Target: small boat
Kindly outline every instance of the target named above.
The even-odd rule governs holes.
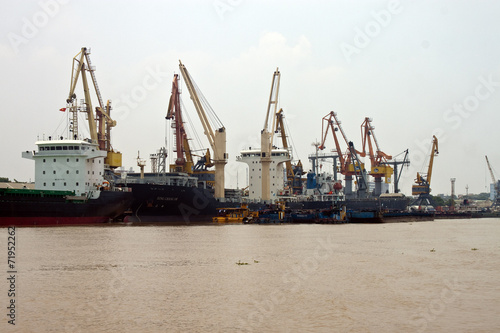
[[[275,205],[271,205],[267,208],[258,211],[258,215],[256,219],[251,223],[264,224],[274,224],[289,223],[291,222],[291,218],[290,214],[286,210],[286,203],[283,201],[277,201]]]
[[[213,217],[213,223],[251,223],[254,219],[258,218],[258,212],[254,212],[249,209],[247,204],[243,203],[240,207],[232,208],[219,208],[217,216]]]
[[[347,216],[345,205],[340,208],[336,208],[317,210],[304,210],[292,211],[290,214],[292,223],[307,223],[322,224],[326,224],[349,223]]]

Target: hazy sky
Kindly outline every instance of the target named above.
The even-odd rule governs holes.
[[[440,154],[435,160],[431,187],[434,194],[451,192],[450,177],[456,178],[456,193],[464,193],[468,184],[470,194],[489,191],[490,176],[486,166],[485,155],[500,174],[499,126],[500,122],[500,1],[264,1],[232,0],[184,1],[94,1],[61,0],[15,1],[0,0],[0,86],[2,105],[1,137],[2,157],[0,176],[25,181],[34,178],[34,163],[21,158],[21,151],[34,149],[37,137],[66,135],[65,113],[57,111],[66,105],[73,58],[83,46],[92,48],[91,58],[103,98],[112,100],[117,127],[113,131],[112,145],[123,154],[125,167],[137,170],[136,161],[138,150],[148,163],[146,169],[150,170],[149,155],[168,142],[165,117],[173,75],[179,73],[178,60],[182,61],[226,128],[229,160],[226,170],[226,187],[247,186],[245,165],[235,161],[240,149],[259,146],[274,69],[279,67],[281,78],[279,107],[283,108],[295,154],[309,170],[308,155],[315,152],[312,143],[321,139],[321,118],[334,109],[349,139],[361,146],[360,126],[366,116],[371,117],[381,150],[394,156],[409,148],[411,166],[403,171],[401,187],[403,193],[409,194],[417,171],[426,171],[432,135],[438,136]],[[183,88],[183,103],[203,143],[207,144],[187,91]],[[328,137],[326,153],[333,149],[333,137]],[[332,171],[331,163],[322,163],[326,171]],[[79,86],[78,98],[84,98]]]

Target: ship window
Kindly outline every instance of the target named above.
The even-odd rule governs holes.
[[[67,162],[69,162],[69,158],[68,157]]]
[[[80,159],[76,158],[76,162],[79,162],[79,160]]]
[[[68,150],[68,147],[67,146],[63,146],[63,150]]]
[[[74,149],[75,150],[79,150],[79,146],[75,146]]]
[[[54,162],[56,162],[56,159],[53,159]]]
[[[66,173],[69,174],[69,170],[67,170]]]
[[[80,183],[76,182],[76,186],[79,186],[79,184]]]
[[[69,146],[68,149],[70,150],[74,150],[74,146]]]
[[[54,169],[53,174],[56,174],[56,171]]]
[[[44,181],[43,186],[46,186],[46,183]]]
[[[43,159],[43,163],[47,162],[45,161],[47,160]]]
[[[56,146],[56,150],[62,150],[62,146]]]
[[[88,171],[88,174],[90,174],[90,171]]]
[[[94,171],[92,171],[93,176],[94,175]]]
[[[66,186],[66,182],[64,182],[64,186]]]
[[[76,174],[79,174],[79,170],[76,170]]]
[[[55,150],[55,148],[56,147],[52,146],[51,145],[50,150]]]
[[[43,175],[44,174],[47,172],[43,171]]]
[[[55,186],[55,182],[54,183],[53,181],[52,186]]]

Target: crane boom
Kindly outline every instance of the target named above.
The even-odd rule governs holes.
[[[349,175],[351,176],[356,174],[355,168],[357,167],[363,170],[364,168],[364,164],[362,164],[355,166],[351,163],[352,159],[351,149],[355,149],[354,145],[350,145],[346,135],[342,127],[340,122],[337,117],[337,112],[331,111],[330,113],[323,117],[322,128],[322,140],[320,146],[317,148],[321,150],[325,149],[325,143],[330,129],[334,138],[335,146],[335,150],[339,156],[340,166],[340,173],[344,175]],[[347,146],[345,152],[341,151],[340,144],[336,131],[340,131],[343,138]],[[362,155],[363,154],[356,150],[356,154]]]
[[[263,129],[264,131],[269,130],[269,121],[271,108],[273,107],[273,114],[272,118],[273,122],[271,128],[274,131],[277,125],[276,123],[277,117],[276,119],[277,111],[278,99],[280,83],[280,77],[281,77],[278,67],[273,75],[272,83],[266,115],[265,121]],[[271,132],[270,142],[270,146],[272,147],[273,141],[273,136]]]
[[[434,157],[439,154],[438,149],[438,140],[435,135],[433,138],[431,150],[429,163],[426,176],[424,176],[417,172],[416,184],[412,186],[412,195],[429,195],[430,191],[431,191],[430,187],[433,165]]]
[[[271,155],[273,139],[273,132],[275,127],[276,117],[276,111],[279,92],[280,73],[278,67],[273,74],[272,83],[263,130],[261,132],[261,162],[262,166],[261,170],[262,188],[262,200],[267,201],[271,200],[270,185],[270,173]],[[271,128],[269,128],[269,122],[270,112],[273,105],[274,105],[274,109],[272,119],[273,123]]]
[[[490,164],[487,156],[485,156],[487,164],[492,180],[494,184],[494,200],[492,206],[492,208],[497,209],[500,205],[500,197],[499,190],[500,192],[499,182],[497,182],[496,178],[495,178],[493,170]]]
[[[193,164],[191,152],[188,141],[187,134],[184,127],[180,103],[179,75],[175,73],[172,83],[172,90],[167,111],[166,119],[174,119],[175,123],[175,141],[177,158],[174,166],[171,166],[172,171],[185,172],[190,174],[192,171]]]
[[[292,163],[291,158],[285,162],[286,166],[287,184],[293,189],[293,193],[302,194],[302,186],[300,177],[302,176],[302,164],[300,159],[295,166]],[[276,114],[275,132],[280,132],[283,148],[288,150],[289,148],[285,129],[284,120],[283,109],[280,109]]]
[[[496,188],[497,185],[497,182],[492,169],[487,156],[485,156],[487,164],[490,174],[492,180]]]
[[[73,58],[72,75],[70,85],[70,90],[66,101],[68,104],[73,103],[76,98],[75,90],[77,85],[78,80],[81,74],[86,107],[86,111],[88,115],[88,122],[91,141],[98,144],[100,150],[107,151],[107,156],[105,162],[109,167],[114,168],[121,166],[122,158],[121,153],[114,151],[111,146],[111,128],[116,126],[116,121],[112,120],[110,116],[111,106],[109,99],[105,107],[95,75],[94,69],[91,65],[90,56],[90,50],[84,47],[82,47],[80,52]],[[90,72],[94,88],[100,105],[96,109],[96,117],[94,116],[89,85],[86,74],[86,71]],[[98,124],[95,121],[97,116]]]
[[[375,180],[375,195],[380,195],[382,191],[382,177],[385,177],[385,183],[390,183],[393,172],[393,168],[387,165],[387,160],[391,160],[393,157],[381,151],[374,132],[375,127],[372,124],[372,119],[365,117],[365,119],[361,126],[362,144],[363,150],[360,156],[366,156],[366,145],[368,145],[368,151],[371,164],[370,174]],[[372,142],[372,138],[375,145],[375,151]]]
[[[439,152],[438,151],[438,139],[435,137],[437,136],[433,136],[433,141],[431,150],[431,154],[428,168],[427,177],[427,181],[430,186],[432,173],[433,168],[433,164],[434,158]]]
[[[214,131],[214,130],[210,124],[208,117],[203,107],[191,77],[183,63],[179,60],[179,67],[198,115],[203,127],[206,136],[213,151],[215,170],[215,197],[219,199],[224,197],[224,169],[227,162],[226,143],[226,133],[224,125]]]
[[[89,86],[87,80],[85,72],[86,68],[85,61],[84,63],[85,58],[86,48],[82,48],[80,52],[74,57],[73,62],[72,75],[69,94],[67,100],[68,104],[73,102],[76,98],[75,90],[79,77],[81,73],[83,86],[86,106],[86,111],[88,115],[88,122],[91,139],[93,143],[98,143],[98,139],[97,130],[96,124],[93,112],[92,103],[90,96]],[[80,56],[79,59],[76,57]]]

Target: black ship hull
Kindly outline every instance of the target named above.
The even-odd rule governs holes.
[[[65,193],[58,194],[57,191],[17,190],[5,190],[0,192],[0,226],[48,226],[81,225],[101,223],[105,223],[122,215],[125,210],[129,208],[132,202],[132,193],[121,191],[102,191],[97,199],[76,198],[69,196]]]
[[[183,225],[184,224],[212,224],[212,217],[216,215],[217,209],[217,202],[209,190],[192,187],[173,185],[145,184],[136,183],[127,185],[132,191],[134,198],[131,208],[131,214],[126,217],[124,221],[131,222],[141,222],[164,223]]]

